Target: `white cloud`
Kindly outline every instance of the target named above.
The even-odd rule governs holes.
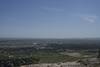
[[[53,7],[40,7],[45,10],[52,11],[60,12],[64,11],[64,9]]]
[[[95,23],[97,19],[97,16],[90,15],[88,16],[81,16],[82,20],[86,21],[84,22]]]

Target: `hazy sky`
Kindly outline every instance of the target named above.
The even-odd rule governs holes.
[[[100,37],[100,0],[0,0],[0,37],[8,37],[13,38],[11,37],[24,38],[78,38],[95,37]]]

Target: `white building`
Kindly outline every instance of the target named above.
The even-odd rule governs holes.
[[[75,62],[67,62],[65,63],[59,63],[61,64],[56,63],[52,63],[48,64],[49,63],[38,64],[28,65],[20,66],[23,67],[87,67],[82,64]]]

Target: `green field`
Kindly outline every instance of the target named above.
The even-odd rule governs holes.
[[[41,60],[38,62],[43,63],[52,63],[61,62],[74,61],[79,59],[80,58],[72,57],[67,55],[63,55],[58,53],[52,53],[40,52],[36,52],[38,53],[32,55],[35,57],[37,57]]]

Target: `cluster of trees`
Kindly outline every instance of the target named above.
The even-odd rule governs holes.
[[[39,61],[39,59],[34,57],[2,57],[0,60],[0,67],[18,67],[22,65],[27,65],[35,63],[38,63]]]
[[[96,49],[100,48],[100,43],[96,44],[97,43],[88,44],[90,43],[83,43],[71,44],[73,43],[65,44],[60,44],[52,43],[54,44],[49,44],[45,47],[50,48],[57,50],[60,49]]]

